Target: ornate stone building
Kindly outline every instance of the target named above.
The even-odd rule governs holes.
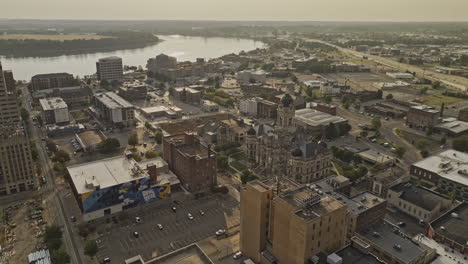
[[[273,176],[285,176],[299,182],[303,183],[312,182],[322,178],[327,177],[330,169],[331,152],[327,149],[327,145],[323,142],[319,143],[307,139],[305,134],[299,130],[292,132],[282,128],[276,129],[267,125],[262,124],[251,128],[247,133],[245,142],[247,155],[255,170],[261,173]]]

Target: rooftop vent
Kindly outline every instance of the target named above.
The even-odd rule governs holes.
[[[445,227],[443,226],[441,226],[440,229],[444,231],[445,231]]]
[[[451,217],[454,218],[459,218],[459,215],[457,213],[453,212],[452,214],[451,212]]]
[[[402,249],[401,245],[397,244],[394,244],[393,248],[397,250],[401,251]]]
[[[376,237],[380,237],[380,234],[377,232],[373,232],[373,236]]]

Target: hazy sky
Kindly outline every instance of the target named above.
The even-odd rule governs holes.
[[[52,19],[148,19],[219,20],[290,20],[333,21],[468,21],[468,0],[1,0],[0,18],[29,18]]]

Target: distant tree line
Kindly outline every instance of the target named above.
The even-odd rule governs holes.
[[[100,34],[111,38],[107,38],[88,40],[81,39],[60,41],[50,40],[42,40],[26,39],[22,40],[18,39],[10,39],[0,40],[0,55],[17,57],[18,56],[47,56],[79,54],[87,52],[101,52],[112,51],[121,49],[136,48],[140,48],[157,43],[159,38],[149,33],[124,31],[122,32],[115,32]]]

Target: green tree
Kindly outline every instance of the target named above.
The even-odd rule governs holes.
[[[147,120],[145,123],[145,128],[149,129],[147,130],[152,130],[153,128],[153,127]]]
[[[98,246],[95,240],[90,240],[86,241],[84,249],[84,254],[88,256],[93,257],[97,254],[98,250]]]
[[[457,196],[455,189],[453,190],[449,193],[449,197],[451,198],[452,202],[456,200]]]
[[[386,96],[386,100],[387,98],[389,100],[394,98],[393,95],[394,94],[389,94]]]
[[[425,149],[427,148],[429,144],[428,140],[424,139],[420,139],[414,143],[415,147],[421,151],[427,150]]]
[[[222,171],[226,171],[228,168],[228,157],[225,155],[221,154],[217,154],[216,156],[217,160],[217,168]]]
[[[155,135],[155,140],[157,143],[158,144],[162,144],[163,136],[164,135],[160,132],[157,132]]]
[[[47,246],[48,249],[52,251],[57,250],[62,246],[62,232],[60,228],[56,225],[52,225],[52,226],[47,227],[44,234],[44,241]]]
[[[133,133],[129,136],[128,140],[128,144],[133,146],[134,148],[139,142],[139,141],[137,133]]]
[[[332,98],[330,96],[326,96],[324,99],[324,102],[328,104],[330,104],[332,102]]]
[[[381,122],[380,118],[373,118],[371,122],[372,128],[377,131],[379,130],[381,126]]]
[[[63,247],[62,247],[57,250],[52,251],[51,254],[51,262],[54,264],[67,264],[71,262],[70,257]]]
[[[30,115],[28,111],[23,107],[21,107],[20,111],[20,115],[23,121],[25,121],[29,120]]]
[[[468,152],[468,136],[464,135],[466,136],[461,136],[456,138],[452,141],[452,145],[453,149],[464,152]]]
[[[441,85],[440,81],[434,81],[432,84],[432,88],[434,89],[438,89],[442,86]]]
[[[114,151],[120,148],[120,143],[118,139],[114,138],[108,138],[104,140],[97,145],[97,150],[102,153],[109,153]]]
[[[158,157],[159,155],[158,153],[154,151],[148,150],[147,152],[146,150],[145,157],[148,159],[150,159]]]
[[[250,181],[256,179],[257,177],[253,172],[248,169],[244,170],[241,174],[241,180],[242,184],[245,184]]]
[[[58,150],[57,146],[55,142],[49,139],[48,141],[47,139],[45,146],[46,144],[46,148],[50,151],[54,153]]]
[[[33,160],[36,161],[38,160],[38,151],[34,140],[31,140],[30,143],[31,155]]]
[[[69,153],[62,149],[60,149],[56,151],[53,158],[52,157],[52,161],[62,163],[64,163],[71,160],[70,159]]]
[[[101,80],[100,83],[101,86],[104,87],[108,87],[109,86],[109,82],[106,80]]]
[[[396,154],[398,158],[402,158],[404,155],[406,151],[406,149],[405,148],[401,146],[397,146],[395,149],[395,154]]]
[[[325,129],[325,134],[326,138],[330,139],[334,139],[335,138],[339,135],[338,132],[338,131],[334,123],[329,123],[329,124]]]

